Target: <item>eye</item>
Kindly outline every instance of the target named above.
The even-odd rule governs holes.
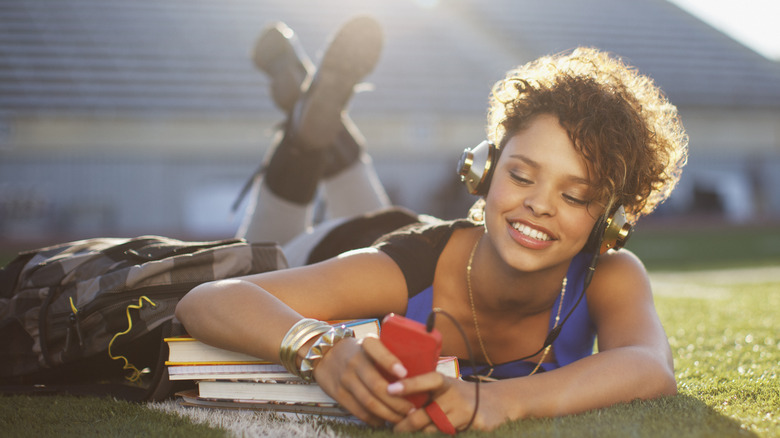
[[[517,182],[523,184],[532,184],[532,181],[528,179],[522,175],[519,174],[514,172],[510,172],[509,174],[512,179]]]
[[[566,194],[564,194],[563,197],[566,201],[574,205],[579,206],[585,206],[589,204],[589,201],[578,197]]]

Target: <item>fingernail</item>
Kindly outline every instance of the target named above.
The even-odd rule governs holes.
[[[394,395],[402,393],[403,389],[403,384],[400,382],[395,382],[388,385],[387,390],[388,393]]]
[[[407,373],[408,373],[406,369],[402,364],[398,363],[397,363],[392,366],[392,370],[395,375],[400,378],[402,378],[406,377]]]

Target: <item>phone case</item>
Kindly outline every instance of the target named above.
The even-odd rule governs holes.
[[[425,325],[419,322],[391,313],[384,318],[381,326],[380,339],[387,348],[401,361],[408,372],[407,378],[430,372],[435,370],[440,356],[442,339],[439,331],[434,328],[431,332],[427,331]],[[428,393],[413,394],[407,397],[417,408],[421,407],[428,399]],[[384,373],[388,380],[393,381],[398,380],[395,376]]]

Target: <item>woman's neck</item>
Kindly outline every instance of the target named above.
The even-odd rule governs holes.
[[[488,237],[480,232],[477,246],[472,262],[471,282],[475,301],[484,311],[499,313],[508,312],[517,315],[518,313],[532,315],[548,311],[554,304],[560,293],[562,282],[567,272],[569,263],[562,263],[546,269],[531,272],[521,271],[508,265],[487,241]]]

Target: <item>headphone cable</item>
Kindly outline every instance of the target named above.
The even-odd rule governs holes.
[[[577,300],[570,310],[567,313],[560,324],[550,330],[541,348],[535,352],[531,354],[512,361],[513,362],[525,361],[539,354],[554,342],[560,334],[565,323],[571,316],[585,296],[592,279],[597,263],[598,263],[599,253],[597,252],[594,256],[586,272],[584,281],[583,282],[583,289]]]
[[[542,347],[534,353],[514,361],[523,361],[537,355],[554,342],[560,334],[563,326],[583,299],[590,284],[600,255],[597,249],[586,272],[583,284],[583,290],[574,305],[566,315],[560,324],[552,329],[548,334]],[[431,332],[434,327],[436,314],[442,314],[451,320],[459,332],[465,344],[467,351],[470,365],[472,370],[476,371],[477,369],[472,350],[467,337],[462,327],[456,319],[450,314],[442,309],[437,307],[432,309],[427,318],[426,323],[426,331]],[[475,402],[472,415],[468,423],[461,431],[465,431],[469,429],[475,420],[478,410],[479,405],[480,385],[480,379],[476,378],[472,380],[475,384]]]

